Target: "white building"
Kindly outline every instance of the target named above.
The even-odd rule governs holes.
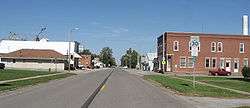
[[[4,40],[0,41],[0,54],[2,55],[9,54],[9,53],[24,49],[42,50],[52,50],[57,52],[63,55],[68,57],[69,53],[69,42],[50,41],[49,41],[46,39],[42,39],[39,41],[22,41],[8,40]],[[72,64],[74,66],[78,66],[78,59],[82,57],[81,56],[77,54],[79,50],[79,43],[75,42],[71,42],[70,45],[70,53],[71,57],[70,64]],[[0,56],[0,60],[1,62],[1,58]],[[8,66],[9,65],[5,66],[8,67]]]
[[[154,67],[154,58],[157,58],[157,54],[155,53],[148,53],[145,55],[141,56],[141,60],[142,68],[143,70],[152,71],[153,71]]]
[[[154,62],[153,62],[155,57],[156,59],[157,57],[157,53],[147,53],[146,56],[148,62],[149,70],[152,71],[153,71],[154,67]]]

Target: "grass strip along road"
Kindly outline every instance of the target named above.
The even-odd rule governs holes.
[[[249,92],[250,94],[250,80],[248,80],[241,78],[234,78],[218,77],[196,77],[196,80],[202,82],[214,85],[223,87],[228,88],[229,88],[242,91]],[[192,77],[190,76],[180,76],[180,78],[183,78],[192,80]]]
[[[55,74],[56,72],[41,71],[29,70],[19,70],[11,69],[8,69],[4,70],[0,70],[0,81],[9,80],[23,78],[36,76],[43,75],[51,74]]]
[[[37,78],[25,80],[11,82],[2,84],[0,84],[0,91],[13,90],[26,86],[31,85],[36,85],[36,84],[48,82],[48,81],[57,79],[64,78],[74,75],[76,74],[70,73],[64,73],[66,74],[62,74],[50,76]]]
[[[166,88],[170,88],[170,89],[175,91],[180,94],[190,96],[197,96],[214,97],[232,98],[250,98],[250,96],[248,96],[238,93],[228,90],[212,87],[201,84],[196,84],[196,88],[193,88],[192,83],[192,82],[179,79],[168,76],[156,75],[147,75],[143,78],[150,81],[159,83]]]

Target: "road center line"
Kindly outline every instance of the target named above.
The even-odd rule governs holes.
[[[88,108],[88,107],[94,99],[96,95],[100,92],[101,89],[104,89],[105,85],[104,85],[107,81],[109,77],[110,77],[114,70],[115,69],[112,69],[108,76],[104,79],[104,80],[98,87],[90,96],[81,107],[82,108]]]

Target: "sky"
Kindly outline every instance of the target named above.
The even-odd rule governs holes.
[[[29,39],[33,39],[40,30],[42,25],[48,29],[41,36],[46,37],[51,41],[66,41],[70,30],[77,27],[80,29],[76,31],[73,31],[72,38],[84,45],[84,47],[89,49],[95,53],[99,53],[102,47],[109,47],[113,49],[114,55],[118,61],[121,56],[130,47],[136,50],[141,54],[144,54],[150,52],[156,52],[156,39],[164,32],[172,31],[173,32],[198,32],[209,33],[232,34],[242,34],[242,14],[250,15],[250,0],[0,0],[0,39],[8,37],[10,32],[14,32],[23,37]]]

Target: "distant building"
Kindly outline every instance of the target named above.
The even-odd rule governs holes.
[[[81,55],[81,58],[79,60],[79,66],[85,68],[92,68],[93,66],[92,67],[91,55]]]
[[[94,65],[94,68],[103,68],[104,66],[104,65],[100,60],[99,58],[94,58],[92,61]]]
[[[65,65],[65,62],[67,62],[67,57],[53,50],[47,50],[29,49],[23,49],[1,55],[1,62],[5,63],[5,64],[7,68],[25,68],[40,69],[44,69],[59,70],[63,70]]]
[[[157,54],[155,53],[147,53],[146,55],[142,55],[141,58],[141,67],[142,65],[141,69],[144,70],[149,71],[153,71],[154,67],[154,59],[157,58]]]
[[[152,71],[153,71],[154,67],[154,58],[157,58],[157,54],[155,53],[147,53],[146,56],[148,62],[149,70]]]
[[[214,70],[220,68],[222,68],[235,74],[240,74],[243,67],[245,66],[249,67],[250,51],[250,35],[237,35],[215,34],[193,33],[191,33],[166,32],[158,38],[157,43],[157,56],[159,64],[159,69],[163,69],[165,72],[188,73],[193,72],[193,68],[195,68],[195,72],[208,74],[208,70]],[[191,46],[191,36],[195,36],[198,37],[200,44],[198,47],[198,55],[195,65],[193,64],[191,54],[192,47]],[[165,57],[166,64],[161,64]]]
[[[69,49],[69,42],[50,41],[44,38],[39,41],[22,41],[8,40],[4,40],[0,41],[0,55],[2,55],[4,57],[3,55],[9,55],[7,54],[17,51],[21,50],[20,51],[34,50],[41,50],[41,51],[45,50],[54,51],[64,56],[66,56],[66,60],[68,58],[69,52],[71,56],[70,59],[70,64],[77,68],[78,64],[78,60],[82,57],[79,55],[78,56],[79,48],[79,43],[77,42],[71,42],[70,45],[71,43],[70,52]],[[69,60],[66,61],[67,65]],[[7,66],[8,68],[8,63]]]

